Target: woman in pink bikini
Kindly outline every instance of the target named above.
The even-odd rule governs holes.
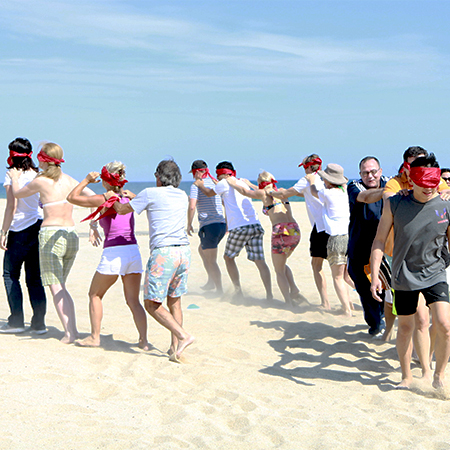
[[[77,345],[87,347],[100,347],[100,332],[103,313],[102,300],[107,291],[117,280],[120,274],[122,279],[125,298],[130,309],[139,335],[139,347],[148,351],[147,332],[147,321],[145,311],[139,300],[141,275],[143,271],[141,257],[134,231],[134,214],[118,215],[112,207],[115,201],[122,203],[128,203],[130,199],[122,197],[122,188],[127,181],[125,177],[125,166],[120,162],[114,161],[103,167],[101,174],[97,172],[91,172],[86,177],[67,197],[70,202],[76,205],[86,207],[97,207],[96,211],[85,219],[91,218],[91,228],[96,234],[92,242],[95,247],[100,243],[100,237],[97,230],[98,226],[97,219],[105,233],[104,247],[100,262],[92,280],[89,292],[89,310],[91,325],[91,335],[84,339],[75,341]],[[95,195],[87,198],[81,194],[88,184],[100,182],[99,176],[106,191],[115,194],[112,198],[105,202],[105,195]]]
[[[236,178],[228,176],[227,181],[232,187],[243,195],[255,199],[262,200],[263,204],[263,213],[269,216],[273,226],[272,231],[272,260],[276,273],[278,285],[287,304],[292,305],[294,300],[301,301],[305,300],[295,283],[291,269],[286,264],[289,257],[300,242],[301,234],[298,225],[293,217],[289,202],[284,202],[271,196],[266,192],[276,189],[277,182],[269,172],[263,171],[258,175],[258,189],[246,180],[242,180],[255,190],[246,189],[236,183]]]

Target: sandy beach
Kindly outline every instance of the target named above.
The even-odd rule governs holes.
[[[121,282],[117,282],[105,297],[101,348],[83,348],[59,343],[63,333],[48,291],[47,324],[49,333],[34,338],[28,334],[0,336],[1,447],[7,449],[272,449],[436,449],[450,449],[449,415],[450,405],[446,398],[419,380],[420,368],[415,366],[416,385],[412,391],[395,391],[395,385],[401,380],[395,345],[369,338],[356,292],[350,292],[356,307],[352,318],[345,318],[319,309],[320,300],[313,281],[309,255],[309,224],[304,203],[293,203],[293,210],[302,232],[302,241],[288,262],[307,302],[294,309],[286,308],[272,272],[275,300],[267,302],[256,268],[242,253],[238,259],[245,299],[235,299],[223,260],[219,258],[226,294],[221,298],[201,290],[206,277],[197,250],[198,236],[191,237],[192,259],[188,295],[183,297],[184,327],[198,339],[185,351],[182,364],[170,362],[166,353],[170,342],[169,332],[148,316],[150,351],[144,352],[137,347],[137,335],[130,312],[124,301]],[[75,215],[80,238],[80,251],[67,284],[76,304],[78,328],[84,338],[89,333],[87,292],[102,251],[88,243],[88,225],[78,223],[88,212],[76,207]],[[148,259],[148,227],[146,215],[136,216],[137,235],[144,262]],[[259,214],[265,231],[265,252],[271,270],[269,219]],[[0,325],[6,322],[9,312],[3,286],[0,290]],[[328,286],[332,306],[338,310],[339,304],[327,266]],[[24,300],[26,320],[30,320],[30,306],[27,296]],[[0,211],[4,211],[6,200],[0,200]],[[224,240],[218,254],[223,254]]]

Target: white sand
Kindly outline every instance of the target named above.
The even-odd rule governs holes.
[[[298,285],[310,304],[293,311],[286,308],[273,276],[275,301],[266,302],[256,267],[241,254],[237,261],[246,298],[238,301],[231,299],[231,285],[221,258],[219,262],[228,294],[221,299],[200,290],[206,278],[197,250],[198,236],[191,238],[193,254],[188,293],[183,299],[185,328],[198,339],[185,353],[185,364],[170,363],[165,353],[169,345],[169,333],[149,317],[149,340],[156,348],[145,353],[136,347],[137,335],[119,282],[109,291],[104,301],[101,348],[81,348],[59,343],[63,333],[49,294],[47,321],[49,334],[33,338],[29,335],[0,335],[0,356],[0,447],[7,449],[270,449],[450,449],[449,415],[450,405],[429,386],[417,383],[417,388],[410,392],[394,390],[393,385],[401,380],[394,344],[370,340],[357,296],[351,291],[351,297],[357,307],[352,318],[344,319],[318,309],[319,301],[309,263],[309,224],[303,203],[294,203],[294,212],[303,234],[301,243],[289,261]],[[76,302],[78,327],[84,337],[89,331],[87,291],[101,253],[87,242],[87,225],[79,223],[81,249],[68,281],[68,288]],[[138,239],[144,261],[149,257],[146,215],[137,216]],[[270,268],[270,226],[267,217],[260,217],[265,230],[265,248]],[[0,325],[9,315],[5,293],[0,289]],[[332,305],[338,309],[339,303],[333,289],[327,266],[329,291]],[[30,320],[30,305],[25,297],[26,320]],[[76,212],[77,221],[87,214],[80,207]],[[188,309],[188,305],[197,305],[199,309]],[[413,376],[421,376],[417,366]],[[218,251],[223,253],[224,241]]]

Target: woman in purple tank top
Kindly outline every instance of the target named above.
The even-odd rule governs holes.
[[[122,197],[122,187],[127,181],[125,177],[125,166],[120,162],[114,161],[103,167],[101,174],[97,172],[91,172],[86,177],[67,197],[68,201],[78,206],[96,208],[98,209],[85,219],[91,219],[90,226],[90,241],[95,246],[100,245],[101,239],[98,229],[99,221],[105,235],[104,247],[100,262],[92,280],[89,292],[89,310],[91,325],[91,335],[84,339],[75,341],[77,345],[87,347],[100,347],[100,332],[103,313],[102,300],[107,291],[117,280],[120,274],[122,280],[126,302],[130,309],[139,334],[139,347],[148,351],[147,332],[147,321],[144,308],[139,301],[140,284],[142,271],[142,262],[134,232],[134,214],[130,213],[122,216],[117,214],[112,206],[114,202],[127,203],[129,199]],[[105,202],[105,195],[86,197],[81,195],[82,190],[90,183],[97,183],[101,181],[106,192],[112,191],[116,196]]]

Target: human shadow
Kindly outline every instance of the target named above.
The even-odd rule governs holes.
[[[269,345],[280,355],[280,360],[271,366],[263,368],[259,372],[274,376],[279,376],[305,386],[314,386],[314,380],[320,379],[341,382],[348,382],[355,381],[365,385],[373,385],[384,391],[395,389],[394,382],[388,377],[397,370],[388,361],[395,358],[396,353],[394,347],[380,352],[366,344],[368,337],[362,331],[365,326],[348,326],[336,327],[321,323],[276,321],[268,322],[254,321],[250,324],[265,329],[275,329],[284,333],[283,337],[277,340],[268,341]],[[329,342],[331,338],[336,342]]]

